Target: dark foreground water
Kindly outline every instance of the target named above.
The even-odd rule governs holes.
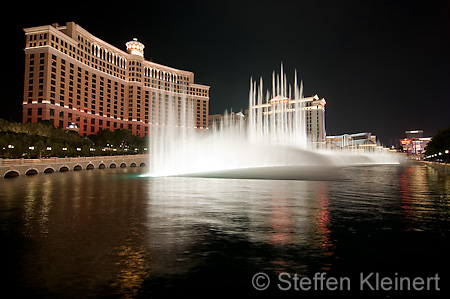
[[[58,298],[172,298],[177,294],[187,298],[232,296],[236,298],[280,297],[291,296],[296,298],[334,296],[395,297],[415,296],[428,298],[445,296],[449,289],[450,209],[450,178],[422,165],[380,166],[343,169],[340,180],[324,181],[286,181],[180,178],[142,178],[138,175],[146,169],[112,169],[49,174],[0,180],[1,297]],[[402,292],[394,283],[403,277]],[[268,278],[271,282],[267,289],[259,291],[254,288],[265,288]],[[406,290],[408,279],[410,288],[418,291]]]

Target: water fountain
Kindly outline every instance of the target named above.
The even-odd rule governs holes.
[[[297,83],[297,73],[295,72],[293,87],[287,83],[286,76],[281,65],[281,74],[272,76],[272,93],[263,93],[263,80],[258,83],[250,78],[249,111],[246,119],[235,114],[226,114],[221,122],[214,124],[210,130],[200,131],[194,127],[194,108],[187,99],[183,97],[180,109],[175,109],[175,103],[166,106],[164,113],[166,117],[166,124],[158,126],[153,126],[151,131],[150,158],[150,176],[178,176],[277,179],[322,179],[334,175],[336,170],[343,166],[367,164],[390,163],[399,163],[395,157],[381,153],[327,150],[319,148],[307,139],[304,117],[303,83]]]

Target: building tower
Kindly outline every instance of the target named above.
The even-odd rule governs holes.
[[[144,57],[144,50],[145,46],[135,38],[133,38],[133,40],[126,43],[127,54],[128,53],[133,55],[137,55],[143,57]]]

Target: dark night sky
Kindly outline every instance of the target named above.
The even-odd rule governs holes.
[[[37,2],[36,6],[28,6],[20,2],[9,11],[13,21],[4,19],[2,52],[10,58],[2,61],[8,69],[6,84],[2,89],[0,117],[19,121],[21,117],[25,37],[21,28],[74,21],[93,34],[116,47],[125,50],[125,42],[135,37],[145,44],[145,57],[158,63],[195,72],[195,82],[211,85],[210,114],[221,113],[226,109],[240,110],[247,108],[249,79],[263,77],[267,88],[271,83],[272,70],[279,70],[280,62],[284,63],[288,78],[292,83],[294,69],[298,70],[299,76],[304,82],[305,96],[316,94],[327,99],[326,126],[328,135],[368,131],[377,135],[385,145],[391,145],[389,140],[404,137],[404,130],[423,129],[426,135],[434,135],[438,129],[447,128],[450,124],[450,1],[321,1],[315,0],[279,1],[160,1],[129,2],[123,6],[113,1],[74,2],[70,8],[61,6],[62,2]]]

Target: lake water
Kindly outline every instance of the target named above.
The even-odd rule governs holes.
[[[184,178],[143,178],[139,176],[146,168],[111,169],[34,175],[0,180],[0,222],[1,258],[3,293],[12,297],[47,298],[166,298],[181,295],[186,298],[229,296],[240,297],[293,297],[297,298],[330,296],[398,297],[402,296],[443,297],[449,288],[450,210],[450,178],[426,166],[418,165],[357,167],[343,169],[337,179],[325,181],[253,180]],[[439,276],[439,291],[435,280],[430,281],[429,290],[371,290],[368,284],[361,291],[359,279],[375,271],[382,277],[424,277]],[[346,289],[333,291],[326,289],[294,290],[295,282],[289,291],[282,291],[277,285],[287,288],[288,284],[279,281],[281,272],[285,278],[301,277],[312,280],[317,273],[338,279],[346,276],[352,283]],[[251,282],[261,287],[266,277],[251,280],[259,272],[266,273],[271,282],[266,290],[256,291]]]

